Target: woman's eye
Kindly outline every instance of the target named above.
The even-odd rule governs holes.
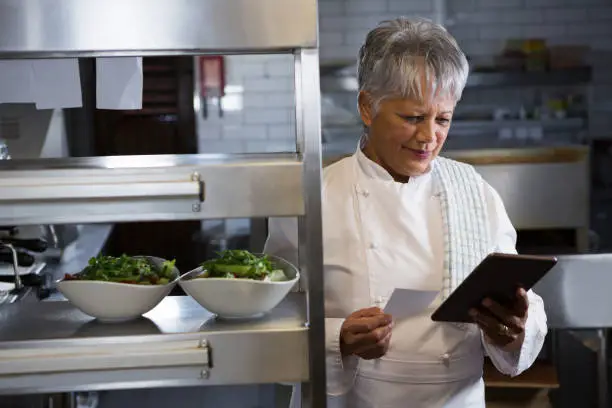
[[[416,123],[420,122],[424,120],[424,116],[402,116],[402,118],[406,121],[410,123]]]
[[[436,119],[437,123],[441,125],[448,125],[450,123],[450,119],[446,118],[440,118]]]

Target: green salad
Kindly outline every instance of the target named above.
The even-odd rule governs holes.
[[[123,255],[119,257],[101,256],[91,258],[88,265],[81,273],[73,275],[66,275],[64,280],[78,280],[99,281],[146,285],[164,285],[177,278],[174,272],[175,260],[163,262],[161,268],[146,258],[139,258]]]
[[[203,272],[197,278],[217,278],[240,279],[246,279],[276,282],[289,280],[282,269],[276,267],[273,262],[268,259],[267,255],[257,256],[246,250],[226,250],[218,253],[218,258],[206,261],[202,264]]]

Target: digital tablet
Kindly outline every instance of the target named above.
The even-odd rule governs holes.
[[[504,305],[512,304],[516,296],[516,291],[521,287],[527,291],[533,287],[538,281],[556,265],[558,259],[554,257],[519,255],[494,253],[487,256],[473,271],[451,294],[438,308],[431,316],[433,321],[444,322],[469,323],[474,321],[469,314],[470,309],[481,307],[481,302],[487,297]]]

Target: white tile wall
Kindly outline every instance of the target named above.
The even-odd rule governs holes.
[[[241,55],[226,57],[227,95],[224,99],[224,116],[218,118],[216,100],[208,101],[208,117],[198,116],[197,122],[200,152],[207,153],[283,152],[295,150],[294,108],[293,71],[293,57],[289,55]]]
[[[599,56],[603,50],[612,52],[612,0],[447,0],[449,28],[467,54],[474,57],[489,57],[499,52],[508,37],[521,38],[533,37],[544,38],[551,44],[589,44]],[[291,151],[295,149],[293,74],[293,61],[291,56],[266,56],[232,56],[227,58],[228,74],[228,94],[224,119],[215,117],[216,107],[210,106],[210,118],[198,120],[201,152]],[[366,33],[380,21],[401,15],[431,17],[433,0],[319,0],[320,54],[322,60],[354,59]],[[595,77],[598,84],[612,84],[612,76],[609,72],[610,58],[606,57],[596,64]]]
[[[550,45],[567,44],[589,46],[592,50],[590,59],[594,70],[590,118],[590,133],[592,137],[612,137],[612,109],[612,73],[609,67],[612,66],[612,1],[606,0],[448,0],[449,18],[454,24],[449,27],[466,53],[474,57],[484,57],[493,55],[501,50],[506,38],[544,38]],[[500,100],[524,100],[525,92],[515,98],[509,98],[507,94],[493,93],[486,94],[487,103],[494,104]],[[475,95],[465,95],[469,98]],[[482,95],[476,98],[484,99]]]
[[[449,17],[456,23],[448,28],[466,50],[476,50],[481,41],[502,40],[509,37],[520,38],[536,37],[545,39],[553,44],[579,44],[590,45],[594,48],[612,50],[612,16],[612,3],[608,0],[481,0],[474,1],[457,0],[448,0]],[[473,33],[474,26],[480,27],[480,35],[477,39]],[[479,54],[485,55],[494,50],[487,49]],[[470,27],[473,31],[466,31],[466,27]],[[500,49],[504,42],[499,44]]]
[[[295,107],[293,85],[293,60],[291,56],[264,55],[250,56],[227,56],[227,96],[224,102],[225,113],[223,119],[216,116],[217,108],[213,101],[209,102],[209,116],[206,120],[200,116],[197,121],[199,138],[199,148],[201,152],[220,153],[295,151]],[[320,55],[322,60],[337,59],[354,59],[367,32],[382,20],[394,18],[399,15],[416,15],[431,17],[432,2],[428,0],[319,0],[320,26]]]
[[[391,19],[401,15],[431,17],[433,1],[428,0],[319,0],[320,32],[320,56],[322,60],[351,59],[355,58],[367,32],[382,20]]]

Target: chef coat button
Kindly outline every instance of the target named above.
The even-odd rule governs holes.
[[[381,296],[377,296],[375,302],[377,305],[381,305],[384,301],[383,297]]]
[[[448,364],[450,360],[450,354],[446,353],[445,353],[441,355],[441,359],[444,364]]]
[[[363,189],[362,194],[364,197],[368,197],[370,195],[369,191],[365,190],[364,191]]]
[[[376,243],[372,242],[371,244],[370,242],[370,249],[376,249],[378,247]]]

